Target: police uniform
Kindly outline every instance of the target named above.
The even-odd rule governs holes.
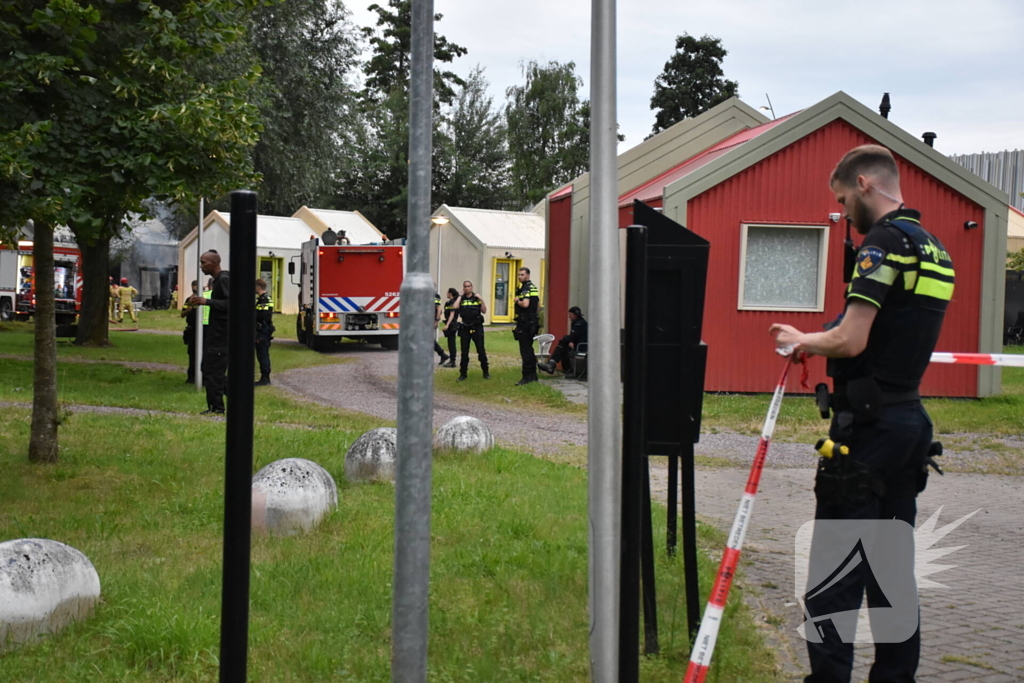
[[[138,318],[133,303],[134,297],[138,295],[138,291],[133,287],[126,285],[119,286],[119,297],[120,307],[119,316],[117,320],[118,323],[123,322],[124,312],[128,311],[132,321],[138,323]]]
[[[256,296],[256,319],[255,348],[260,370],[260,380],[254,384],[258,386],[270,385],[271,365],[269,351],[275,329],[272,318],[273,312],[273,302],[269,293],[265,292]]]
[[[484,345],[484,334],[482,306],[482,300],[475,294],[468,296],[463,295],[460,302],[459,315],[461,323],[459,330],[461,341],[460,378],[465,378],[468,370],[470,343],[471,339],[475,345],[482,370],[485,379],[489,378],[489,366]]]
[[[434,348],[435,353],[437,353],[440,358],[440,364],[444,364],[448,360],[449,356],[435,339]],[[439,293],[435,292],[435,298],[434,302],[435,308],[435,332],[436,334],[437,318],[442,306],[442,301]]]
[[[447,339],[448,353],[449,359],[447,367],[454,367],[457,353],[456,348],[456,339],[458,327],[459,311],[453,307],[458,297],[448,298],[443,307],[443,319],[446,325],[444,333]]]
[[[222,270],[213,280],[210,290],[203,292],[208,302],[203,310],[204,340],[203,372],[209,413],[219,413],[225,412],[224,399],[226,388],[226,380],[228,344],[228,316],[230,289],[230,271]]]
[[[835,387],[830,399],[833,415],[829,435],[833,442],[848,447],[848,453],[820,459],[815,486],[817,519],[898,519],[915,525],[916,497],[927,481],[926,461],[932,441],[933,425],[920,401],[919,384],[933,352],[954,287],[954,273],[950,257],[940,242],[920,226],[920,213],[903,207],[880,218],[870,229],[858,254],[856,269],[846,293],[847,302],[864,301],[878,308],[864,351],[857,357],[828,359],[827,371]],[[809,619],[858,609],[866,589],[869,607],[886,607],[886,598],[866,561],[805,605]],[[805,681],[849,681],[853,659],[853,643],[843,643],[834,630],[825,629],[821,643],[808,642],[812,673]],[[920,653],[920,625],[909,639],[898,643],[878,643],[870,680],[913,681]],[[821,538],[821,553],[828,552],[827,537]],[[812,545],[812,566],[815,556],[816,538]],[[903,568],[912,573],[912,559]]]
[[[182,308],[185,313],[186,327],[183,333],[183,341],[187,348],[189,360],[186,383],[194,383],[195,379],[195,349],[197,317],[197,307],[191,304],[186,301]]]
[[[571,350],[579,348],[580,344],[587,342],[588,334],[588,323],[581,314],[576,314],[576,318],[572,322],[570,333],[562,337],[551,356],[548,363],[539,367],[552,375],[556,367],[562,363],[563,369],[568,370],[566,366]],[[572,342],[572,349],[569,346]]]
[[[522,365],[522,378],[518,384],[525,384],[530,382],[537,381],[537,361],[533,346],[533,339],[538,330],[539,291],[532,281],[528,280],[520,284],[515,297],[516,326],[514,332],[514,336],[518,342]],[[522,300],[527,300],[528,304],[525,308],[519,305]]]

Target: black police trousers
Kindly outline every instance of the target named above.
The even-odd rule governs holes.
[[[870,493],[859,501],[845,500],[834,495],[817,497],[815,520],[868,520],[899,519],[913,527],[915,523],[917,487],[921,469],[933,436],[932,422],[919,401],[884,407],[875,421],[853,424],[852,433],[841,441],[850,448],[850,457],[868,466],[885,486],[883,494]],[[866,590],[869,607],[886,607],[888,602],[875,580],[868,581],[870,568],[861,563],[821,595],[806,603],[808,618],[859,609]],[[834,629],[825,629],[821,643],[807,642],[812,673],[805,678],[805,683],[846,683],[850,681],[854,655],[853,643],[843,643]],[[920,624],[917,629],[908,640],[898,643],[875,643],[875,660],[869,675],[870,683],[913,683],[920,655]],[[827,552],[828,538],[815,533],[811,546],[812,564],[816,552]],[[904,569],[913,573],[913,562]]]
[[[569,354],[571,350],[569,347],[570,339],[570,335],[565,335],[560,340],[549,358],[557,365],[561,364],[569,358]],[[568,369],[564,365],[562,369]]]
[[[461,343],[460,374],[465,375],[468,369],[470,344],[471,339],[475,346],[481,367],[484,372],[488,372],[489,366],[484,344],[484,329],[482,323],[471,327],[463,324],[459,332]]]
[[[196,346],[195,331],[189,327],[183,332],[183,340],[186,346],[189,360],[187,372],[187,381],[191,382],[195,380],[195,364]]]
[[[538,327],[536,321],[521,321],[516,322],[516,335],[521,356],[522,372],[523,378],[536,378],[537,362],[533,344],[533,339],[536,334]]]
[[[272,335],[270,332],[257,331],[255,338],[255,346],[256,356],[262,378],[271,375],[271,365],[269,351],[271,345]]]
[[[446,328],[444,332],[444,335],[447,339],[448,354],[454,363],[457,353],[457,345],[456,341],[457,333],[457,323],[454,323]]]

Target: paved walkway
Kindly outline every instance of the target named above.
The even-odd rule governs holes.
[[[930,577],[949,588],[921,590],[923,649],[919,681],[1024,681],[1024,478],[950,473],[943,477],[932,476],[928,489],[919,499],[919,524],[944,505],[937,528],[981,507],[981,511],[938,543],[937,547],[968,546],[942,560],[954,568]],[[774,443],[763,477],[744,552],[745,593],[771,647],[776,650],[783,680],[798,680],[807,667],[804,644],[794,629],[804,620],[798,608],[785,606],[794,601],[794,542],[796,530],[813,516],[813,469],[801,465],[809,461],[808,445]],[[275,383],[313,400],[394,420],[396,403],[397,355],[369,348],[355,353],[356,363],[295,370],[275,376]],[[458,414],[473,414],[491,425],[498,442],[542,453],[555,453],[567,445],[586,446],[586,421],[551,411],[539,413],[438,394],[435,401],[435,427]],[[726,530],[731,524],[747,474],[745,466],[697,471],[697,509],[699,517]],[[705,434],[697,448],[697,454],[747,463],[755,450],[757,438],[731,434]],[[652,493],[663,502],[667,493],[667,472],[663,459],[652,459]],[[854,681],[866,681],[871,650],[859,647]]]

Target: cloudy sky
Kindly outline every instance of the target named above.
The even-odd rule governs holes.
[[[860,0],[856,2],[829,2],[825,0],[618,0],[618,116],[625,139],[620,152],[639,143],[650,131],[654,116],[649,106],[653,82],[674,50],[675,36],[684,33],[720,37],[729,53],[724,62],[725,77],[738,81],[741,99],[756,108],[767,104],[766,92],[778,116],[808,107],[841,89],[876,111],[883,92],[891,92],[891,120],[916,136],[928,130],[938,133],[936,148],[947,154],[1024,148],[1024,0]],[[435,10],[445,16],[435,29],[470,52],[455,63],[455,71],[466,75],[476,63],[484,67],[497,103],[503,103],[506,87],[522,82],[520,64],[524,59],[574,61],[584,81],[583,94],[589,98],[590,0],[435,0]],[[374,20],[365,8],[373,0],[347,0],[355,22],[366,26]]]

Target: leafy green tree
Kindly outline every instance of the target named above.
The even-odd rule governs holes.
[[[386,5],[374,4],[369,8],[377,14],[376,26],[363,28],[363,34],[370,44],[372,54],[365,67],[365,87],[361,95],[363,126],[354,133],[354,153],[361,163],[340,173],[334,203],[338,208],[359,210],[390,238],[406,235],[406,203],[408,178],[409,76],[411,45],[411,0],[388,0]],[[442,105],[451,105],[456,96],[456,88],[466,85],[455,73],[435,66],[450,63],[468,51],[435,32],[434,41],[434,62],[435,131],[439,126],[439,116]],[[443,144],[435,144],[434,159],[438,160]],[[435,179],[435,190],[444,184],[439,175]],[[442,19],[442,14],[435,14],[435,22]]]
[[[589,104],[578,97],[582,80],[576,75],[574,62],[562,64],[555,61],[542,65],[534,60],[521,66],[526,83],[507,88],[505,115],[508,132],[508,145],[511,162],[512,192],[521,209],[541,200],[549,191],[586,171],[589,159]]]
[[[705,35],[698,39],[685,33],[676,39],[676,51],[666,63],[663,72],[655,79],[654,92],[649,107],[657,112],[652,134],[656,134],[685,119],[693,117],[738,94],[738,82],[725,79],[721,64],[727,53],[720,39]]]
[[[440,134],[437,139],[441,152],[437,161],[443,183],[434,202],[470,208],[507,209],[512,207],[506,124],[501,112],[495,108],[482,67],[477,66],[470,74],[443,120]]]
[[[72,228],[83,252],[84,286],[79,342],[106,343],[107,267],[110,241],[130,213],[145,214],[143,200],[154,195],[184,200],[201,193],[222,192],[251,178],[250,154],[258,130],[257,113],[245,98],[258,73],[252,68],[241,77],[211,84],[195,78],[190,65],[222,51],[241,36],[242,15],[255,1],[216,0],[155,4],[133,0],[109,0],[94,8],[69,0],[9,0],[0,5],[0,111],[0,127],[0,222],[11,227],[34,221],[37,299],[33,426],[28,457],[34,460],[57,460],[56,360],[54,339],[52,227],[63,223]]]
[[[1020,271],[1024,271],[1024,248],[1015,252],[1008,252],[1007,256],[1008,258],[1006,269]]]

